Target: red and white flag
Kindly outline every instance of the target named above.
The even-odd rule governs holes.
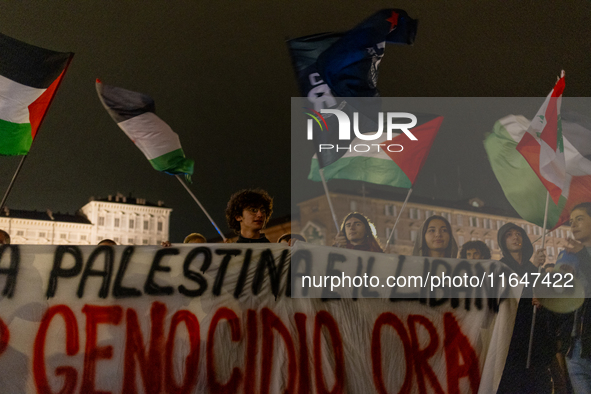
[[[532,121],[527,131],[523,136],[516,148],[527,161],[548,191],[554,203],[558,204],[566,178],[566,170],[560,111],[562,94],[565,86],[564,69],[560,78]]]

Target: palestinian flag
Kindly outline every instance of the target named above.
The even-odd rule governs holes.
[[[29,152],[32,142],[49,107],[73,54],[57,52],[34,46],[4,35],[0,33],[0,155],[8,156],[25,155]]]
[[[530,127],[530,121],[522,116],[510,115],[497,121],[492,132],[485,139],[484,144],[493,170],[509,202],[522,218],[543,228],[546,194],[546,187],[526,160],[516,149],[523,136]],[[550,199],[548,213],[547,228],[553,229],[567,222],[572,208],[579,203],[591,201],[591,118],[572,112],[563,112],[561,116],[562,120],[562,131],[565,161],[565,181],[557,204]]]
[[[563,70],[561,77],[530,124],[528,129],[519,142],[517,149],[525,158],[550,194],[554,203],[558,204],[565,179],[565,160],[560,112],[562,94],[565,86]]]
[[[347,151],[339,160],[323,168],[325,179],[344,179],[361,181],[404,188],[411,188],[426,160],[434,140],[443,120],[441,116],[415,114],[418,121],[417,126],[409,130],[418,140],[413,142],[403,133],[393,133],[392,140],[386,140],[387,136],[384,132],[381,137],[372,141],[366,141],[356,138],[351,142],[351,151]],[[310,173],[308,179],[315,181],[321,181],[318,160],[315,154],[312,160]],[[381,145],[378,150],[377,144]]]
[[[186,158],[182,149],[178,135],[163,121],[155,113],[155,104],[153,99],[148,95],[124,89],[103,84],[97,78],[96,87],[99,98],[109,114],[118,125],[144,154],[156,170],[170,174],[185,174],[189,175],[193,174],[194,161]]]

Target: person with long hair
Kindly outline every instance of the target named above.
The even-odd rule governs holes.
[[[414,256],[436,257],[453,258],[457,257],[458,251],[457,244],[453,236],[451,225],[448,220],[441,216],[437,215],[433,215],[426,219],[420,229],[420,236],[415,241],[413,252]]]
[[[369,219],[359,212],[351,212],[346,216],[341,225],[341,229],[335,240],[334,246],[336,246],[355,250],[384,253],[378,241],[375,236],[375,228]]]

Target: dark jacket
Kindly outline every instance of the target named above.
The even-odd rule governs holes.
[[[518,307],[509,350],[499,388],[498,393],[552,393],[551,379],[548,368],[555,353],[555,341],[553,333],[549,328],[551,314],[543,308],[537,310],[530,370],[526,369],[530,332],[533,314],[532,296],[533,292],[531,286],[524,288]],[[529,261],[534,251],[532,243],[524,230],[520,227],[512,223],[507,223],[498,230],[498,243],[503,255],[501,261],[517,273],[520,279],[526,274],[538,272],[537,268]],[[508,251],[505,240],[506,233],[512,229],[517,229],[522,237],[522,263],[517,262]]]
[[[264,234],[260,234],[260,237],[255,239],[246,238],[241,235],[240,234],[237,240],[236,243],[270,243],[270,242],[266,237]]]
[[[591,298],[585,298],[583,305],[579,309],[576,313],[578,317],[576,321],[577,326],[575,330],[577,334],[581,339],[581,358],[591,358]],[[591,257],[586,247],[575,255],[578,261],[578,265],[576,274],[584,277],[587,281],[587,285],[591,284]],[[572,314],[570,321],[562,331],[562,337],[568,345],[568,349],[567,356],[572,357],[572,352],[573,338],[571,336],[575,322],[575,314]],[[585,289],[586,297],[591,297],[590,289]],[[560,263],[560,255],[557,262]]]
[[[505,264],[521,277],[526,274],[538,272],[538,270],[530,261],[534,251],[532,244],[524,229],[512,223],[507,223],[500,228],[497,235],[498,237],[497,241],[503,256],[500,261]],[[521,264],[514,259],[507,248],[505,238],[506,233],[511,229],[515,229],[519,231],[523,240],[521,252],[522,252],[522,262]],[[523,291],[522,297],[527,297],[531,298],[533,294],[533,291],[531,287],[525,287]]]

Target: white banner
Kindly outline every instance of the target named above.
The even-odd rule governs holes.
[[[517,302],[509,298],[495,305],[485,302],[478,305],[471,299],[435,304],[427,299],[404,300],[388,299],[292,299],[289,282],[290,248],[274,244],[206,244],[167,248],[122,246],[0,246],[0,388],[5,393],[304,393],[335,393],[494,392],[499,382],[511,336]],[[297,250],[314,249],[302,243]],[[460,260],[445,259],[451,265]]]

